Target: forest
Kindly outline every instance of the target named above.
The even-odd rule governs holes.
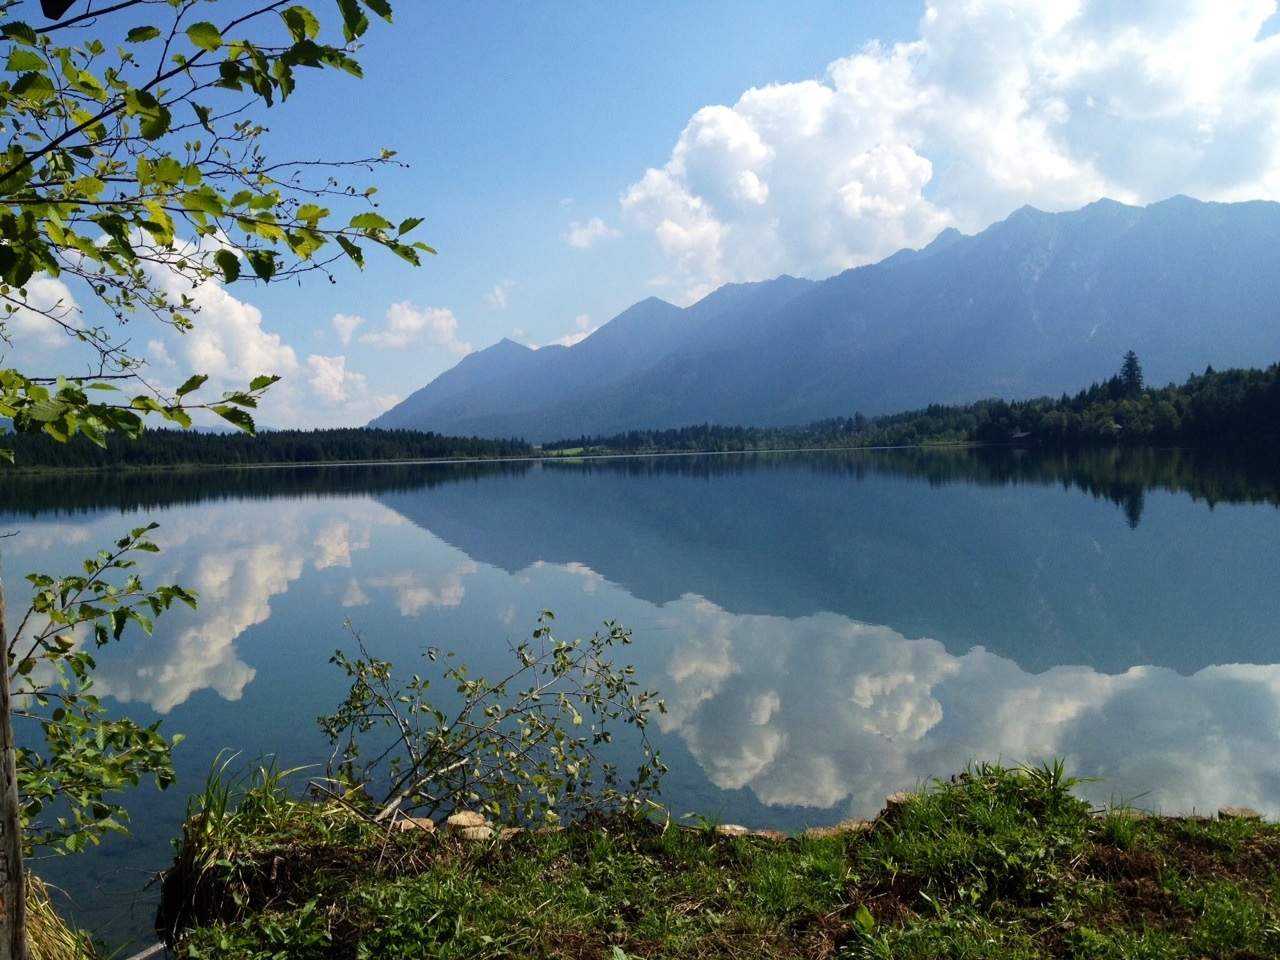
[[[8,433],[0,436],[0,445],[11,451],[17,467],[46,469],[165,468],[192,466],[230,467],[275,464],[335,463],[382,461],[486,459],[527,456],[533,452],[530,445],[520,440],[495,440],[444,436],[430,432],[357,428],[312,430],[263,430],[254,435],[243,432],[213,432],[160,429],[143,431],[137,439],[100,446],[79,433],[63,444],[44,434]]]
[[[544,450],[591,450],[634,453],[658,451],[724,451],[842,447],[876,447],[947,443],[1017,444],[1062,449],[1109,446],[1236,446],[1275,445],[1280,439],[1280,363],[1263,370],[1234,369],[1218,372],[1210,367],[1179,385],[1151,388],[1144,386],[1140,362],[1131,350],[1117,374],[1072,396],[1014,401],[990,399],[959,406],[930,405],[924,409],[869,418],[858,413],[815,421],[803,427],[748,427],[705,424],[665,430],[636,430],[605,437],[579,437],[542,445]]]
[[[148,429],[135,441],[98,446],[80,434],[64,444],[42,434],[7,433],[0,436],[0,446],[12,451],[17,467],[28,469],[158,468],[485,459],[590,453],[720,452],[814,448],[857,448],[972,443],[1066,449],[1119,446],[1274,447],[1280,444],[1280,363],[1264,369],[1207,370],[1182,384],[1154,388],[1144,386],[1140,360],[1130,351],[1117,374],[1072,396],[1014,401],[991,399],[960,406],[930,405],[924,409],[870,418],[858,413],[815,421],[800,427],[756,427],[704,424],[657,430],[635,430],[610,436],[580,436],[534,446],[523,440],[451,437],[429,432],[359,428],[312,430],[262,430],[258,434]]]

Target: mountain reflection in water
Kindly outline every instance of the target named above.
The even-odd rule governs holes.
[[[1074,455],[961,449],[314,468],[90,477],[4,478],[1,529],[10,618],[16,618],[22,573],[67,571],[131,527],[156,518],[162,553],[140,567],[148,583],[181,583],[201,592],[200,608],[167,612],[150,635],[99,650],[98,691],[120,702],[111,709],[188,736],[176,755],[180,787],[163,795],[138,790],[132,801],[137,838],[39,868],[89,905],[86,923],[107,896],[165,865],[186,801],[223,748],[279,754],[282,766],[321,762],[327,755],[314,721],[340,701],[343,679],[327,662],[335,647],[349,644],[348,617],[379,653],[414,673],[427,643],[456,648],[477,674],[498,671],[544,607],[557,611],[557,635],[568,638],[615,619],[636,631],[631,657],[642,683],[663,693],[670,712],[658,720],[660,748],[671,770],[663,798],[677,814],[695,810],[756,826],[797,827],[875,813],[886,794],[979,760],[1064,758],[1072,775],[1105,778],[1085,788],[1090,796],[1182,811],[1240,803],[1280,816],[1280,519],[1274,463],[1229,461],[1199,453],[1113,450]]]

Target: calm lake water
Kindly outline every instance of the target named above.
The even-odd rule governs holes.
[[[967,450],[733,455],[467,465],[381,466],[9,481],[0,490],[3,570],[14,628],[26,572],[69,572],[100,547],[154,518],[162,553],[142,564],[148,583],[177,582],[200,592],[200,610],[166,613],[152,637],[136,636],[101,652],[97,683],[117,711],[187,737],[175,756],[181,782],[165,795],[146,787],[132,793],[136,838],[35,866],[76,900],[79,919],[117,943],[148,929],[157,896],[139,892],[170,861],[187,794],[200,788],[219,750],[278,755],[282,765],[322,764],[328,753],[314,719],[337,705],[345,686],[328,656],[351,643],[348,620],[374,652],[416,671],[423,646],[454,648],[480,673],[504,668],[510,643],[529,635],[542,608],[556,612],[555,633],[568,639],[615,619],[635,631],[629,654],[644,685],[661,691],[669,708],[656,737],[669,771],[663,797],[675,816],[694,811],[735,823],[792,830],[878,812],[887,793],[956,772],[973,760],[1063,758],[1090,798],[1183,813],[1236,803],[1280,817],[1280,517],[1276,464],[1225,464],[1183,452],[1111,452],[1073,457]]]

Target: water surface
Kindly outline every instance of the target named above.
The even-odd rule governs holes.
[[[1280,816],[1280,518],[1274,465],[1147,451],[1067,456],[922,450],[810,455],[746,455],[137,475],[10,482],[3,489],[3,569],[14,627],[26,571],[64,572],[132,527],[156,519],[162,553],[143,564],[148,582],[177,582],[200,592],[200,610],[166,613],[152,637],[133,636],[99,656],[98,686],[118,711],[188,737],[176,754],[181,785],[168,793],[134,791],[136,841],[112,841],[90,856],[38,864],[36,870],[69,888],[88,922],[117,940],[148,925],[153,902],[135,898],[150,873],[166,866],[188,791],[197,790],[220,749],[279,756],[283,765],[322,764],[327,754],[314,718],[333,709],[345,690],[328,657],[358,630],[374,652],[417,671],[423,646],[455,648],[479,672],[497,671],[547,607],[561,636],[588,634],[610,619],[632,628],[639,679],[667,699],[657,739],[670,771],[663,796],[673,811],[789,830],[877,812],[886,793],[955,772],[972,760],[1063,758],[1095,801],[1126,800],[1169,811],[1210,810],[1229,802]]]

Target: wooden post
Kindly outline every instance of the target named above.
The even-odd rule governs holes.
[[[21,821],[17,784],[15,743],[12,722],[8,651],[9,644],[5,622],[5,608],[2,582],[0,582],[0,650],[3,654],[4,669],[0,684],[0,960],[28,960],[26,921],[26,905],[22,848]]]

